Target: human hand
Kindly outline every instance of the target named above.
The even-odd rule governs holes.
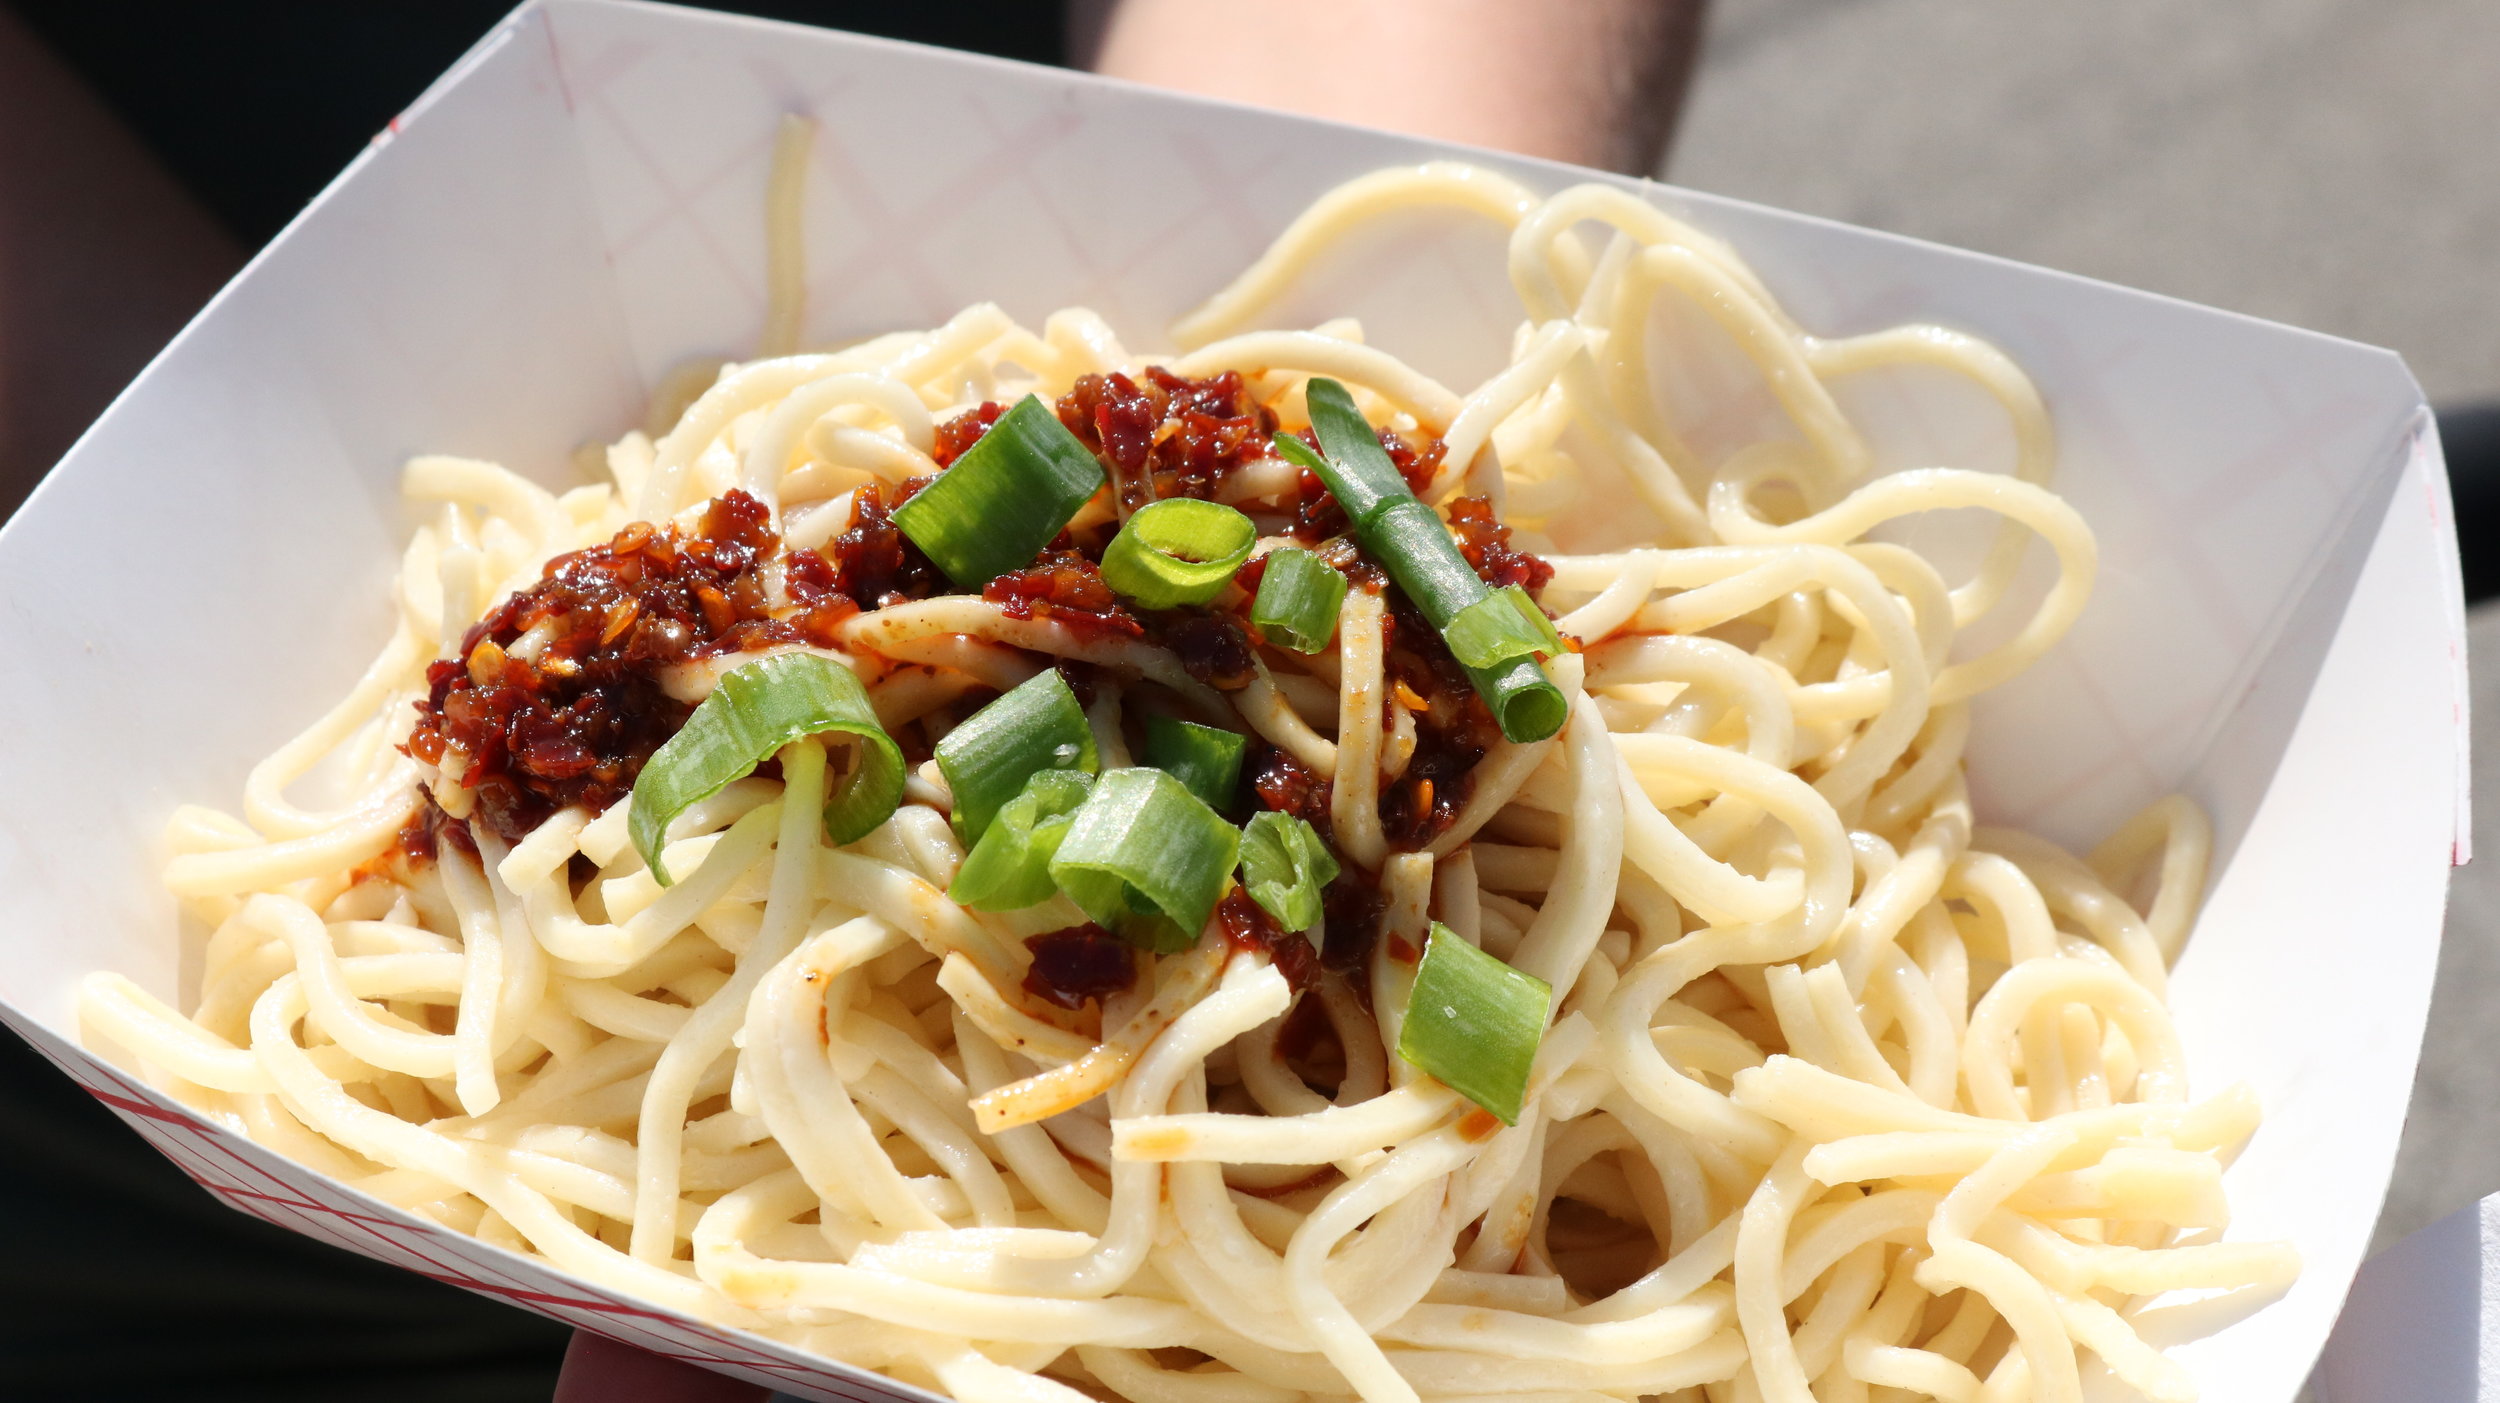
[[[644,1351],[583,1330],[574,1331],[551,1403],[764,1403],[769,1393],[765,1388],[710,1371],[692,1363]]]

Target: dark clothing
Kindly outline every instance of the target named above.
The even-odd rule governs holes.
[[[2470,604],[2500,597],[2500,402],[2487,402],[2444,409],[2437,415],[2449,469],[2462,558],[2465,592]]]
[[[264,1403],[541,1403],[551,1395],[569,1328],[269,1226],[218,1205],[30,1049],[0,1030],[0,1123],[10,1127],[0,1171],[0,1398],[16,1403],[137,1398]],[[514,5],[501,0],[5,0],[153,150],[170,172],[248,248],[266,242],[413,99]],[[1043,62],[1061,58],[1059,8],[1030,0],[902,4],[860,0],[748,0],[722,8]]]
[[[551,1391],[569,1328],[271,1226],[220,1205],[12,1034],[0,1030],[0,1117],[11,1127],[0,1173],[0,1397],[19,1403],[152,1397],[185,1403],[323,1403],[351,1399],[364,1403],[543,1403]]]
[[[265,243],[381,130],[519,0],[2,0],[6,3],[152,148],[173,175],[249,248]],[[1061,63],[1065,47],[1059,7],[1044,0],[742,0],[703,6],[1046,63]]]

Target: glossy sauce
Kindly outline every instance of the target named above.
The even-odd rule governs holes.
[[[473,797],[472,819],[513,842],[557,809],[577,803],[598,812],[626,796],[648,757],[682,726],[692,707],[668,695],[661,678],[667,669],[688,661],[821,638],[858,608],[842,585],[841,571],[806,551],[795,557],[805,599],[776,598],[774,575],[787,576],[763,504],[735,490],[711,503],[692,532],[634,522],[606,543],[549,560],[538,581],[497,605],[465,634],[459,656],[434,661],[405,751],[428,764],[441,764],[456,750],[461,758],[459,784]]]
[[[1136,950],[1097,925],[1088,923],[1028,937],[1025,942],[1033,961],[1020,986],[1025,993],[1055,1007],[1075,1011],[1132,987],[1138,976]]]
[[[1319,953],[1300,932],[1285,931],[1243,888],[1236,886],[1219,904],[1216,915],[1221,929],[1234,948],[1265,952],[1294,991],[1308,990],[1317,984],[1321,970]]]

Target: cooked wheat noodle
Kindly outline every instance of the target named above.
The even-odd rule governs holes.
[[[86,1029],[172,1093],[328,1175],[611,1288],[987,1403],[1110,1394],[1144,1403],[1285,1403],[1292,1399],[2067,1400],[2086,1356],[2154,1400],[2194,1393],[2129,1318],[2161,1292],[2281,1286],[2297,1268],[2288,1245],[2221,1243],[2221,1167],[2257,1122],[2244,1089],[2192,1102],[2162,992],[2205,883],[2210,834],[2193,804],[2164,799],[2086,858],[1973,820],[1960,771],[1971,703],[2054,647],[2086,604],[2096,555],[2082,519],[2047,489],[2053,443],[2037,392],[1993,347],[1932,326],[1829,339],[1803,331],[1728,247],[1627,193],[1592,185],[1541,198],[1503,177],[1448,163],[1366,176],[1321,199],[1243,276],[1175,328],[1178,375],[1234,371],[1293,429],[1308,376],[1335,375],[1386,428],[1448,446],[1423,495],[1506,500],[1556,571],[1542,598],[1577,648],[1553,667],[1571,718],[1553,740],[1491,746],[1423,851],[1400,851],[1382,805],[1417,753],[1381,595],[1351,591],[1330,653],[1258,652],[1247,687],[1218,691],[1153,641],[1089,632],[960,593],[867,609],[829,650],[862,669],[890,729],[935,728],[1052,662],[1097,669],[1090,716],[1108,763],[1126,757],[1145,711],[1174,712],[1262,737],[1316,776],[1332,845],[1378,888],[1383,936],[1368,962],[1297,993],[1264,954],[1210,936],[1081,1014],[1026,994],[1027,938],[1076,919],[1064,903],[998,916],[956,906],[944,785],[922,771],[892,823],[841,850],[816,825],[829,757],[808,739],[677,822],[663,892],[624,837],[625,806],[561,809],[514,842],[376,869],[429,782],[454,820],[469,814],[458,776],[401,755],[429,663],[550,559],[747,491],[798,548],[851,528],[860,492],[935,471],[933,427],[974,406],[1149,365],[1082,309],[1026,330],[986,303],[939,327],[802,355],[804,122],[776,143],[763,357],[694,373],[607,455],[611,481],[557,495],[489,463],[421,457],[404,482],[427,515],[405,556],[394,632],[350,695],[250,773],[242,818],[178,812],[166,881],[206,931],[193,1017],[113,973],[85,985]],[[1509,367],[1461,395],[1362,341],[1354,325],[1258,330],[1257,316],[1338,239],[1381,216],[1434,206],[1503,225],[1526,318]],[[1494,1123],[1395,1053],[1427,919],[1552,983],[1551,1023],[1518,1125]],[[1964,377],[2005,412],[2015,447],[2011,474],[1938,464],[1880,476],[1834,382],[1905,363]],[[1757,374],[1790,431],[1752,447],[1715,447],[1653,384],[1653,312],[1674,304]],[[1869,532],[1936,510],[1992,514],[1999,542],[1962,581]],[[1591,490],[1652,524],[1648,543],[1574,553],[1571,502]],[[1280,544],[1297,476],[1265,459],[1220,487]],[[2013,566],[2035,536],[2057,565],[2046,590],[2018,589]],[[1332,1082],[1299,1058],[1303,1023],[1340,1044]],[[289,796],[317,772],[337,783],[326,808]]]

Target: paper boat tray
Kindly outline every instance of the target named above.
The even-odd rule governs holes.
[[[211,1126],[78,1047],[72,991],[88,969],[121,969],[167,999],[183,995],[187,960],[158,877],[160,825],[177,802],[233,803],[246,767],[342,693],[387,628],[387,583],[409,524],[395,486],[401,461],[419,450],[493,458],[550,483],[571,481],[570,450],[638,423],[647,388],[683,356],[747,352],[762,316],[761,194],[775,119],[796,110],[820,120],[808,212],[812,341],[932,324],[984,298],[1025,319],[1089,303],[1139,348],[1251,258],[1311,196],[1366,169],[1449,154],[1423,143],[966,56],[716,15],[591,0],[547,0],[516,12],[363,155],[110,409],[0,538],[0,736],[0,1016],[230,1205],[322,1240],[814,1399],[920,1396],[888,1381],[631,1301],[381,1205]],[[2448,870],[2464,841],[2462,627],[2443,467],[2418,388],[2394,354],[2010,263],[1669,188],[1626,184],[1740,247],[1808,329],[1833,334],[1930,319],[1988,336],[2037,377],[2058,423],[2064,491],[2099,533],[2103,583],[2078,629],[2039,669],[1983,702],[1970,764],[1985,817],[2089,842],[2142,802],[2180,787],[2214,814],[2219,875],[2173,987],[2197,1088],[2253,1082],[2268,1119],[2228,1177],[2238,1236],[2296,1241],[2306,1274],[2263,1310],[2174,1308],[2160,1327],[2215,1401],[2289,1400],[2337,1312],[2388,1183],[2432,982]],[[1348,253],[1274,321],[1360,313],[1373,340],[1462,385],[1501,361],[1515,315],[1488,232],[1426,221]],[[1848,387],[1889,463],[2001,461],[2000,429],[1954,387],[1905,375]],[[1542,190],[1592,176],[1545,163],[1481,156]]]

